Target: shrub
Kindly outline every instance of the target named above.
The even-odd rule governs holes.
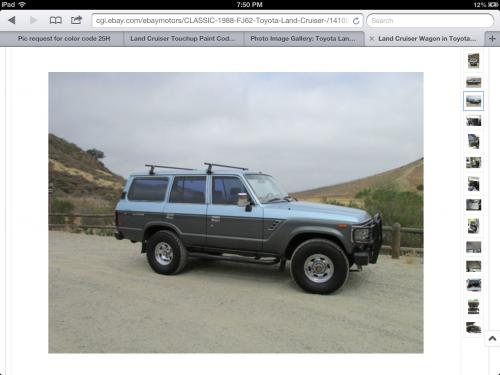
[[[376,188],[367,195],[364,200],[364,207],[372,215],[377,212],[381,212],[385,225],[391,225],[396,222],[400,223],[403,227],[414,227],[419,228],[423,227],[423,198],[419,195],[413,192],[405,191],[401,191],[395,187],[390,185]]]
[[[52,199],[50,202],[50,212],[55,213],[72,213],[74,209],[74,205],[69,201],[62,199]],[[58,217],[60,216],[56,217],[52,217],[51,219],[51,223],[56,224],[65,224],[64,217]]]
[[[397,222],[406,227],[423,228],[423,200],[422,196],[414,192],[402,191],[397,187],[393,185],[382,185],[371,189],[364,189],[358,192],[355,197],[364,203],[360,205],[351,200],[347,206],[357,208],[362,207],[372,215],[378,212],[381,213],[384,225],[390,226]],[[403,233],[401,241],[401,245],[411,247],[423,247],[422,235],[417,234]],[[384,232],[385,243],[390,243],[391,239],[391,232]],[[326,201],[330,204],[341,205],[346,206],[333,199]]]
[[[369,188],[366,188],[361,190],[355,195],[356,200],[357,199],[361,199],[370,195],[371,190]]]
[[[86,151],[88,154],[97,159],[101,159],[106,157],[105,156],[104,152],[94,148]]]

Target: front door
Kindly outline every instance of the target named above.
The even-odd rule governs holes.
[[[211,179],[211,204],[208,205],[207,212],[207,246],[217,248],[236,250],[243,250],[257,252],[262,249],[263,213],[263,209],[259,205],[253,204],[250,211],[237,205],[238,199],[238,193],[249,193],[243,182],[238,176],[221,176],[213,175]]]

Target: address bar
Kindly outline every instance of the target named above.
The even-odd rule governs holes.
[[[363,28],[363,14],[357,14],[328,13],[314,14],[241,14],[186,13],[188,14],[156,13],[93,13],[92,18],[92,26],[98,28],[202,28],[206,29],[267,27],[276,28]]]

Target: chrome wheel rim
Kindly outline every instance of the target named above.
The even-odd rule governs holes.
[[[155,258],[158,263],[165,266],[168,265],[172,262],[174,254],[172,248],[168,243],[164,242],[159,242],[155,247]]]
[[[332,260],[327,256],[323,254],[318,253],[310,256],[305,260],[304,265],[304,271],[307,278],[312,281],[316,283],[322,283],[326,282],[332,278],[334,271],[334,266]]]

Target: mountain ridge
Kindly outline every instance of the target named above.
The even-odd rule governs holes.
[[[381,185],[396,185],[400,190],[422,193],[423,185],[423,157],[417,160],[399,167],[369,176],[337,184],[320,187],[293,193],[291,194],[298,199],[318,202],[333,199],[343,202],[355,199],[356,194],[363,189],[369,189]]]

